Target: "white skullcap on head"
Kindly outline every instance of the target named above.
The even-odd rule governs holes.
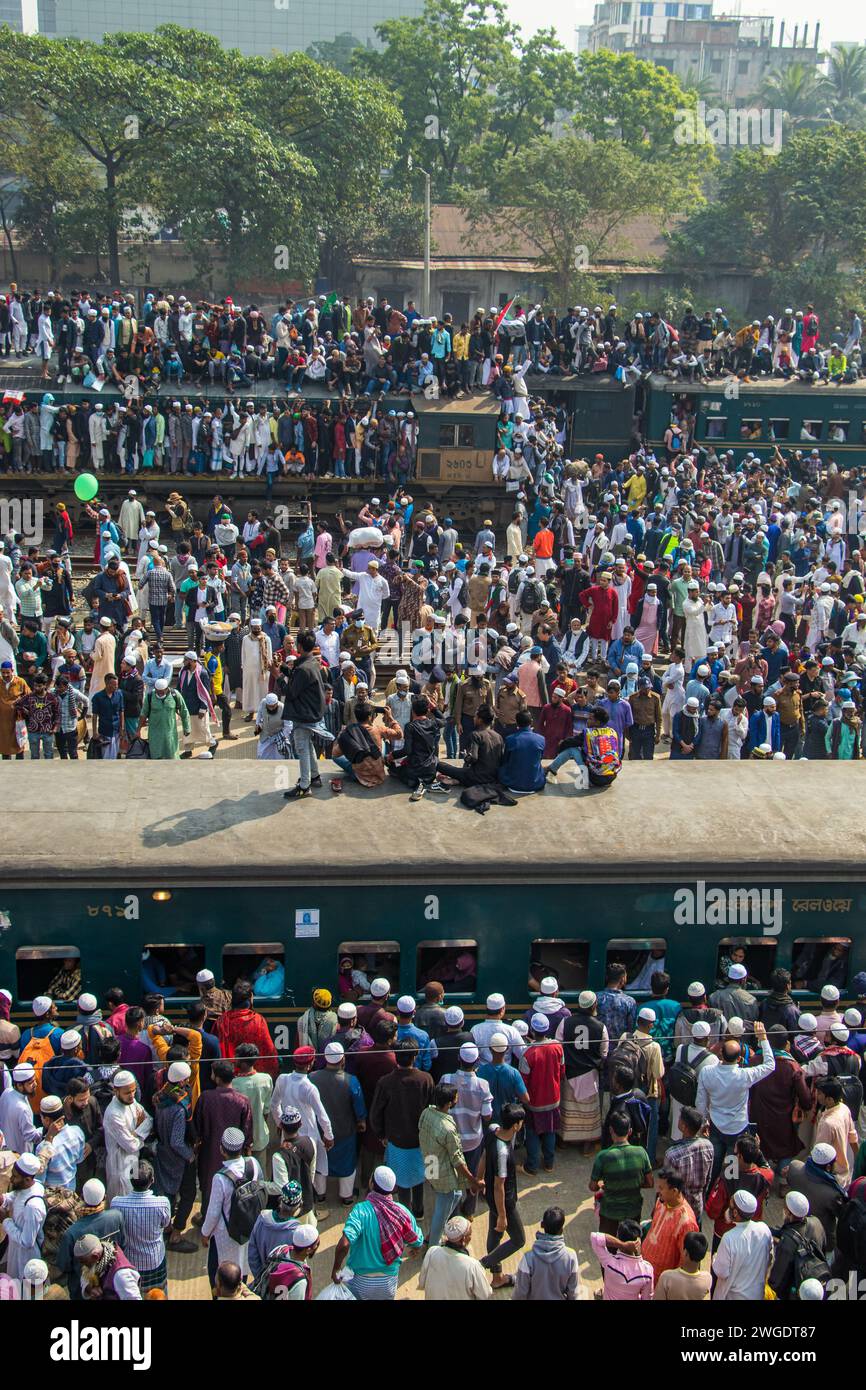
[[[343,1060],[345,1053],[344,1047],[339,1042],[331,1041],[325,1047],[324,1052],[325,1060],[330,1063],[334,1064]]]
[[[20,1063],[12,1069],[12,1078],[14,1083],[23,1083],[33,1079],[35,1076],[35,1068],[29,1063]]]
[[[578,996],[578,1007],[582,1010],[588,1010],[595,1006],[597,1002],[597,996],[592,990],[583,990]]]
[[[460,1060],[469,1064],[473,1064],[479,1060],[479,1052],[477,1047],[471,1043],[464,1043],[459,1050],[459,1054]]]
[[[833,985],[825,985],[821,991],[821,999],[826,1002],[831,1003],[839,1002],[840,994],[838,988]]]
[[[537,1013],[533,1013],[531,1020],[531,1027],[533,1031],[543,1033],[549,1032],[550,1024],[550,1020],[545,1014]]]
[[[862,1017],[860,1012],[854,1008],[850,1008],[844,1012],[843,1018],[844,1022],[849,1028],[858,1028],[862,1022]]]
[[[646,1022],[655,1023],[656,1019],[656,1013],[651,1007],[642,1007],[637,1014],[638,1018]]]
[[[191,1068],[186,1062],[180,1061],[175,1061],[170,1064],[167,1075],[170,1083],[177,1083],[185,1081],[189,1079],[191,1075]]]
[[[837,1041],[844,1044],[848,1041],[849,1035],[849,1031],[843,1022],[832,1025],[830,1029],[831,1036]]]
[[[710,1036],[711,1032],[711,1028],[708,1023],[701,1021],[697,1021],[692,1024],[691,1029],[692,1038],[704,1039]]]
[[[48,1013],[52,1006],[52,1000],[47,996],[40,995],[33,999],[32,1004],[32,1012],[37,1016],[41,1017]]]
[[[558,982],[554,976],[545,976],[540,983],[540,994],[550,996],[556,994],[559,987]]]
[[[690,998],[701,998],[705,993],[705,988],[701,982],[694,981],[688,986],[687,993]]]
[[[506,1034],[500,1032],[496,1032],[490,1037],[489,1046],[491,1051],[506,1051],[509,1046],[509,1040]]]
[[[201,984],[208,984],[213,982],[215,978],[213,972],[207,969],[202,969],[197,972],[196,977],[196,983]]]
[[[35,1154],[29,1153],[24,1153],[19,1156],[15,1162],[14,1166],[22,1173],[27,1176],[34,1177],[42,1171],[42,1162]]]
[[[836,1158],[836,1152],[834,1147],[828,1143],[820,1142],[812,1148],[810,1156],[813,1162],[822,1167],[827,1166],[834,1162]]]
[[[797,1219],[802,1219],[809,1215],[810,1209],[810,1204],[808,1199],[802,1192],[796,1191],[790,1191],[785,1198],[785,1205],[788,1211]]]
[[[59,1096],[51,1095],[45,1095],[40,1102],[40,1112],[47,1114],[55,1114],[63,1110],[63,1101]]]
[[[504,1008],[506,1004],[505,998],[502,994],[497,992],[487,996],[486,1003],[486,1008],[488,1012],[498,1012]]]
[[[347,1001],[342,1003],[338,1006],[337,1013],[339,1019],[343,1020],[354,1019],[357,1015],[357,1009],[354,1003]]]
[[[742,1037],[745,1031],[745,1026],[744,1021],[740,1018],[735,1016],[727,1020],[727,1032],[734,1037]]]
[[[98,1002],[96,997],[89,993],[85,993],[79,996],[78,1003],[78,1008],[81,1013],[88,1014],[95,1012],[98,1006]]]
[[[74,1029],[65,1031],[62,1033],[60,1041],[61,1050],[66,1051],[70,1051],[75,1049],[80,1046],[82,1041],[81,1034]]]
[[[293,1247],[300,1250],[309,1249],[317,1243],[320,1237],[317,1227],[311,1224],[297,1224],[291,1231],[290,1240]]]
[[[743,964],[735,963],[729,967],[728,973],[728,977],[733,980],[742,980],[746,979],[748,973],[746,968]]]
[[[734,1204],[742,1214],[750,1216],[756,1213],[758,1204],[754,1194],[743,1189],[739,1189],[734,1193],[733,1200]]]
[[[450,1027],[456,1027],[460,1025],[464,1022],[464,1011],[457,1006],[452,1005],[446,1008],[444,1016],[446,1025]]]
[[[444,1230],[445,1237],[449,1241],[457,1241],[463,1239],[470,1228],[470,1223],[466,1217],[458,1215],[452,1217],[445,1223]]]
[[[797,1026],[801,1032],[811,1033],[817,1031],[817,1020],[815,1016],[810,1013],[804,1013],[799,1016]]]
[[[414,1013],[416,1009],[416,1002],[413,996],[405,995],[399,997],[396,1007],[399,1014],[410,1015]]]
[[[135,1076],[129,1070],[120,1070],[113,1075],[112,1082],[112,1086],[117,1089],[136,1084]]]
[[[391,989],[390,982],[383,977],[378,977],[372,981],[370,988],[371,995],[375,998],[386,998],[390,993]]]
[[[394,1172],[391,1168],[384,1165],[380,1165],[373,1171],[373,1180],[376,1186],[386,1192],[392,1192],[398,1183]]]
[[[799,1287],[798,1294],[799,1301],[824,1301],[826,1293],[825,1288],[819,1279],[815,1278],[806,1279]]]

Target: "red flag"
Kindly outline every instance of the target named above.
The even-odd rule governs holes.
[[[498,330],[503,321],[509,318],[515,302],[515,298],[513,296],[502,308],[494,324],[494,333]]]

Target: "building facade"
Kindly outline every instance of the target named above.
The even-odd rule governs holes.
[[[227,48],[235,48],[249,56],[304,50],[311,44],[349,33],[365,45],[375,42],[375,26],[389,19],[421,16],[424,0],[354,0],[350,6],[341,0],[124,0],[121,6],[114,0],[0,0],[0,17],[8,9],[13,29],[22,30],[22,11],[38,10],[38,30],[48,37],[70,37],[100,42],[106,32],[149,32],[162,24],[170,23],[212,34]]]

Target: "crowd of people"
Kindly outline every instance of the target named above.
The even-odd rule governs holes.
[[[714,990],[695,980],[681,1002],[670,998],[670,975],[652,967],[643,1003],[628,992],[626,965],[609,962],[604,989],[563,1001],[556,976],[543,975],[521,1016],[494,992],[474,1026],[446,997],[446,985],[430,979],[421,1002],[342,960],[334,989],[318,987],[297,1022],[293,1048],[278,1054],[254,982],[239,976],[228,989],[202,968],[183,1022],[166,1017],[164,995],[150,991],[137,1005],[113,987],[103,1001],[81,992],[74,1023],[60,1025],[56,1000],[39,994],[24,1030],[10,1021],[11,993],[0,989],[0,1295],[82,1300],[162,1298],[168,1293],[167,1255],[208,1251],[208,1281],[215,1298],[310,1300],[328,1195],[344,1209],[325,1298],[383,1302],[396,1297],[403,1261],[418,1256],[419,1287],[427,1299],[484,1300],[504,1288],[519,1302],[587,1298],[580,1271],[591,1260],[601,1299],[615,1301],[802,1301],[855,1296],[866,1269],[866,1146],[862,1146],[866,974],[853,979],[857,1007],[846,1008],[834,979],[844,964],[832,950],[819,971],[820,1006],[813,1013],[794,1000],[790,972],[774,969],[767,992],[754,994],[744,946],[732,950]],[[521,1215],[521,1178],[554,1173],[569,1147],[592,1159],[588,1180],[595,1226],[584,1250],[566,1244],[564,1206],[548,1206],[531,1243]],[[486,1254],[471,1254],[473,1228],[486,1208]],[[765,1219],[770,1196],[783,1199],[778,1224]]]

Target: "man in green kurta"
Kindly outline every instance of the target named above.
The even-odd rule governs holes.
[[[179,742],[177,720],[179,715],[184,735],[188,735],[190,731],[190,717],[186,703],[178,691],[170,690],[167,679],[158,679],[154,689],[145,698],[142,709],[141,724],[148,726],[148,738],[151,759],[179,759]]]

